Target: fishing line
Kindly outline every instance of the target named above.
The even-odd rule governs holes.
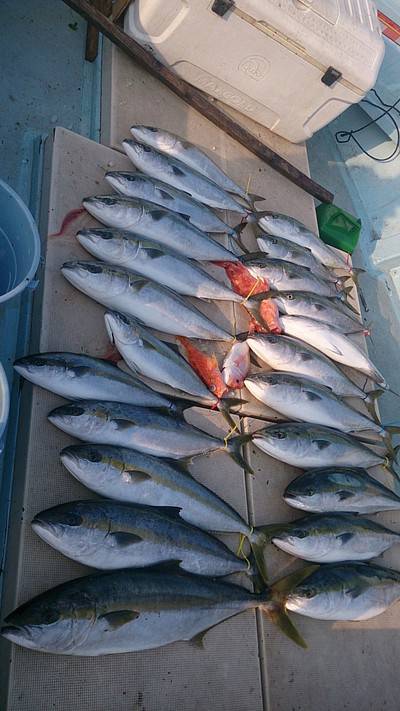
[[[374,119],[372,119],[362,126],[357,129],[351,129],[347,131],[339,131],[335,133],[335,138],[338,143],[349,143],[352,139],[359,148],[361,152],[374,161],[384,163],[389,162],[398,156],[400,147],[400,129],[398,123],[391,113],[393,111],[400,115],[400,111],[397,107],[400,102],[400,98],[392,105],[386,104],[381,98],[374,88],[372,91],[380,103],[378,104],[373,102],[369,99],[362,99],[360,103],[365,103],[381,111],[381,114]],[[394,150],[386,158],[380,158],[371,154],[368,150],[365,149],[356,137],[357,134],[361,133],[374,124],[386,116],[390,119],[396,131],[396,145]],[[382,107],[385,107],[382,112]]]

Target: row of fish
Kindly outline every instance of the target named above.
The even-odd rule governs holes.
[[[374,400],[387,386],[383,377],[347,335],[364,329],[347,299],[347,278],[358,273],[314,234],[292,218],[253,209],[258,197],[246,194],[198,148],[167,132],[137,125],[131,129],[135,140],[123,141],[123,148],[139,172],[107,172],[106,179],[120,195],[86,198],[84,207],[107,227],[81,230],[76,239],[97,261],[67,262],[61,273],[77,288],[106,307],[106,331],[129,369],[130,374],[106,361],[72,353],[46,353],[21,359],[14,367],[23,377],[70,400],[49,414],[50,422],[85,443],[63,449],[60,460],[73,476],[103,499],[71,502],[37,514],[32,523],[33,530],[53,547],[76,561],[106,571],[72,581],[39,596],[9,615],[2,632],[8,639],[29,648],[58,653],[90,655],[146,649],[178,640],[201,638],[210,627],[244,610],[258,607],[300,646],[305,644],[285,612],[292,611],[318,619],[369,619],[400,598],[400,574],[364,563],[398,542],[399,534],[355,514],[400,509],[400,497],[368,475],[366,469],[396,457],[389,435],[398,428],[384,429],[375,419]],[[268,455],[307,470],[287,487],[283,500],[308,515],[291,523],[263,525],[255,530],[218,496],[191,477],[187,467],[193,457],[223,450],[249,471],[241,446],[250,441]],[[184,421],[183,412],[192,405],[245,408],[246,402],[225,396],[244,385],[256,398],[286,418],[302,420],[265,425],[252,434],[217,438]],[[186,297],[242,303],[251,316],[251,333],[237,341],[187,301]],[[314,563],[268,587],[265,551],[270,542],[289,554]],[[238,533],[248,540],[252,552],[247,558],[236,555],[210,533]],[[240,254],[242,226],[247,222],[259,223],[258,254]],[[202,352],[189,338],[226,342],[230,346],[221,370],[215,357]],[[249,574],[257,593],[215,579],[233,573]],[[212,211],[216,208],[237,213],[242,223],[233,229]],[[365,385],[359,388],[338,366],[345,365],[365,375]],[[205,262],[224,269],[232,288],[211,275]],[[250,374],[250,354],[274,370]],[[224,233],[238,242],[230,250],[207,233]],[[176,337],[179,350],[161,340],[149,328]],[[362,414],[349,405],[347,397],[363,401],[369,414]],[[380,438],[374,441],[359,435],[368,430]],[[367,445],[379,443],[383,451],[379,454]]]

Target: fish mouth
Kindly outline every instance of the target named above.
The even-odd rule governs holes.
[[[0,630],[0,634],[7,639],[12,642],[19,644],[21,644],[21,640],[23,639],[27,641],[26,632],[23,627],[19,627],[15,625],[9,624],[5,624]]]
[[[292,500],[296,498],[296,494],[289,492],[285,492],[284,496],[283,494],[283,499],[285,500],[290,499],[288,500]]]
[[[36,515],[32,521],[31,526],[35,533],[41,538],[47,542],[51,542],[55,538],[59,538],[59,529],[49,521],[43,518],[39,515]]]

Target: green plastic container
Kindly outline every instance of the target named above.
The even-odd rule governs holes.
[[[325,243],[342,250],[350,254],[352,254],[357,244],[361,229],[361,220],[332,204],[320,204],[316,210],[320,237]]]

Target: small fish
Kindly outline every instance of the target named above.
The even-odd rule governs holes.
[[[343,279],[337,277],[335,281],[327,281],[315,274],[308,268],[279,259],[270,259],[261,252],[257,253],[244,255],[239,259],[253,277],[257,278],[265,279],[271,289],[276,290],[308,291],[323,296],[335,296],[339,290],[343,289]]]
[[[307,423],[295,423],[290,422],[274,424],[257,431],[252,436],[253,443],[267,454],[292,466],[306,469],[337,466],[346,467],[362,467],[369,468],[386,462],[387,458],[366,446],[364,442],[374,443],[368,440],[363,441],[343,432],[321,425],[311,425]]]
[[[248,306],[251,313],[256,314],[256,318],[259,318],[267,327],[268,331],[272,334],[282,334],[282,327],[279,318],[279,310],[274,300],[269,298],[263,298],[259,303],[258,308],[254,309],[252,305]],[[261,329],[255,332],[263,332]]]
[[[354,621],[367,620],[385,612],[391,605],[400,599],[400,572],[366,563],[341,563],[324,565],[319,568],[301,583],[293,587],[285,599],[286,609],[314,619]]]
[[[113,196],[96,196],[85,198],[82,203],[85,209],[93,216],[107,226],[132,233],[138,237],[147,238],[168,248],[181,255],[201,261],[209,261],[221,259],[228,261],[237,261],[238,257],[180,215],[153,203],[115,195]],[[105,238],[111,237],[110,231],[105,231]],[[124,250],[128,249],[125,237]]]
[[[300,222],[292,217],[272,212],[264,212],[263,216],[259,220],[259,226],[266,232],[272,235],[286,239],[309,249],[318,261],[329,268],[339,268],[344,270],[351,274],[352,272],[351,267],[341,255],[325,244],[318,235],[313,232]]]
[[[274,525],[263,527],[263,531],[278,548],[291,555],[311,562],[324,563],[333,563],[347,561],[367,561],[382,554],[393,545],[400,542],[400,534],[366,518],[355,516],[350,513],[329,513],[325,514],[312,514],[288,523]]]
[[[298,477],[289,484],[284,493],[283,497],[286,503],[293,507],[304,511],[320,513],[329,512],[345,512],[367,514],[383,511],[400,510],[400,498],[390,489],[371,477],[363,468],[345,468],[333,466],[334,467],[309,470]]]
[[[132,233],[113,230],[87,229],[77,233],[77,238],[80,244],[96,258],[111,264],[125,268],[154,281],[173,290],[177,293],[198,298],[231,301],[241,303],[241,297],[222,283],[216,280],[192,260],[177,254],[157,243],[144,242]]]
[[[347,334],[359,332],[363,332],[364,327],[357,316],[349,311],[349,310],[340,300],[314,294],[309,292],[293,291],[285,291],[281,292],[272,292],[264,297],[275,302],[281,313],[290,316],[298,316],[307,317],[319,321],[327,323],[341,331]]]
[[[344,432],[353,433],[368,431],[375,432],[384,437],[386,433],[383,427],[377,422],[367,417],[351,407],[335,394],[332,389],[318,383],[309,376],[299,375],[288,372],[274,371],[262,371],[248,376],[245,380],[245,385],[254,397],[287,418],[331,427]]]
[[[162,129],[153,127],[136,125],[131,127],[131,132],[134,138],[140,143],[150,146],[160,152],[177,159],[194,170],[210,179],[226,191],[237,195],[249,203],[265,199],[261,197],[249,194],[237,184],[203,151],[193,144],[178,136]]]
[[[336,362],[351,367],[364,374],[383,388],[387,390],[387,385],[384,377],[360,348],[353,343],[349,338],[334,327],[326,323],[318,322],[310,318],[284,315],[279,318],[285,334],[302,340],[317,349]]]
[[[105,178],[116,191],[124,196],[150,202],[173,211],[188,219],[191,224],[204,232],[219,233],[224,233],[234,238],[238,238],[238,231],[223,221],[209,208],[181,191],[174,188],[169,185],[142,173],[134,172],[113,171],[105,173]]]
[[[138,170],[189,194],[193,198],[210,207],[235,212],[244,217],[249,213],[249,209],[241,204],[227,192],[210,179],[186,165],[181,161],[160,152],[147,145],[141,144],[131,140],[123,140],[122,146],[129,159]]]
[[[80,261],[65,262],[61,269],[62,274],[71,284],[90,297],[107,307],[134,317],[138,318],[149,327],[166,333],[203,339],[228,341],[232,340],[232,335],[220,328],[182,297],[172,291],[121,267],[117,267],[100,262]]]
[[[216,356],[213,354],[210,356],[194,346],[187,338],[181,337],[177,337],[177,341],[181,344],[187,359],[190,365],[210,391],[219,399],[226,393],[228,389],[226,384],[223,379]]]
[[[89,400],[82,400],[53,409],[48,416],[49,421],[64,432],[87,442],[98,444],[107,444],[136,449],[145,454],[174,459],[186,459],[216,451],[226,451],[241,466],[249,470],[249,466],[241,454],[241,445],[250,439],[251,435],[238,435],[225,441],[206,433],[177,416],[168,415],[160,409],[139,407],[112,402]]]
[[[266,538],[261,529],[250,527],[235,510],[213,492],[191,476],[184,462],[177,463],[145,454],[132,449],[101,444],[97,445],[84,444],[69,446],[62,450],[60,457],[63,464],[78,481],[101,496],[133,504],[149,504],[156,501],[158,506],[179,508],[179,517],[188,523],[207,531],[242,534],[249,542],[263,578],[266,579],[266,575],[263,551],[266,545]]]
[[[303,266],[311,270],[314,274],[327,281],[332,281],[336,282],[337,278],[335,274],[327,268],[314,256],[309,248],[302,246],[283,238],[267,234],[267,232],[256,238],[259,250],[273,259],[278,259]]]
[[[161,395],[145,385],[141,381],[126,373],[108,361],[81,354],[62,352],[51,352],[26,356],[16,361],[14,365],[15,370],[28,381],[68,399],[102,399],[149,407],[163,407],[174,410],[174,403],[166,397]]]
[[[231,261],[224,261],[217,260],[213,261],[215,265],[224,269],[231,283],[233,290],[244,298],[246,299],[250,296],[264,293],[269,291],[269,283],[265,276],[259,275],[255,276],[250,273],[249,269],[238,261],[234,263]]]
[[[115,344],[125,362],[131,370],[158,382],[165,383],[171,387],[203,400],[211,405],[217,405],[219,399],[208,390],[184,358],[166,344],[158,339],[149,331],[132,318],[116,312],[108,312],[104,315],[107,332],[111,342]]]
[[[248,344],[245,342],[235,342],[223,361],[222,375],[223,379],[227,387],[231,389],[238,389],[243,387],[245,379],[250,369],[250,352]]]
[[[243,558],[239,558],[220,541],[204,531],[189,524],[180,517],[180,509],[155,506],[142,506],[101,499],[94,501],[74,501],[51,508],[36,515],[31,524],[35,533],[51,546],[66,556],[82,564],[102,570],[129,568],[143,568],[165,562],[176,560],[182,570],[202,575],[223,576],[241,572],[255,576],[255,572]]]
[[[283,583],[275,594],[274,587],[259,594],[254,594],[239,586],[206,577],[184,572],[172,565],[158,569],[127,569],[97,573],[64,583],[32,599],[7,616],[1,634],[7,639],[23,647],[46,652],[82,656],[95,656],[157,648],[177,641],[192,640],[200,646],[205,633],[212,627],[244,611],[259,608],[293,640],[304,648],[305,643],[288,617],[281,602]],[[289,580],[292,587],[307,576],[313,568],[306,567]]]
[[[340,397],[353,397],[362,399],[368,407],[373,406],[375,395],[371,396],[366,393],[351,381],[335,364],[332,360],[304,342],[288,336],[268,334],[255,334],[247,339],[247,343],[256,356],[275,370],[311,377],[315,381],[332,389],[334,393]]]

